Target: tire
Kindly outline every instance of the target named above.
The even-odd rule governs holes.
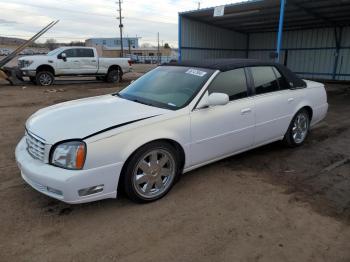
[[[307,110],[305,109],[300,109],[293,118],[285,135],[284,140],[283,140],[286,145],[290,147],[296,147],[302,145],[305,141],[309,132],[310,124],[310,116]]]
[[[120,81],[120,75],[119,70],[115,69],[112,69],[107,73],[106,78],[106,82],[111,83],[116,83]]]
[[[36,85],[36,77],[29,77],[30,81],[32,84]]]
[[[41,86],[49,86],[53,84],[54,82],[54,76],[51,72],[47,71],[41,71],[36,74],[36,83]]]
[[[177,181],[180,176],[181,171],[180,164],[181,160],[175,148],[168,143],[159,141],[160,142],[152,142],[145,145],[138,149],[129,159],[122,175],[123,179],[121,181],[123,184],[123,189],[130,200],[139,203],[147,203],[155,201],[166,195]]]

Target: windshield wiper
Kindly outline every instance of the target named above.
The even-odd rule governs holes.
[[[136,99],[134,99],[123,96],[119,93],[116,93],[112,95],[117,96],[123,99],[129,100],[135,102],[146,105],[151,106],[155,106],[151,103],[148,103],[144,101],[142,101],[138,99],[134,98]]]
[[[153,104],[142,101],[138,99],[130,99],[131,101],[146,105],[151,106],[155,106]]]

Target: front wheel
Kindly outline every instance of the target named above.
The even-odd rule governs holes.
[[[53,84],[54,80],[54,76],[51,72],[47,71],[41,71],[36,74],[36,83],[41,86],[49,86]]]
[[[289,146],[294,147],[299,146],[303,144],[309,132],[310,124],[310,117],[308,111],[305,109],[301,109],[293,118],[288,129],[286,135],[285,133],[284,142]]]
[[[144,203],[151,202],[160,199],[168,193],[176,181],[180,173],[180,160],[177,152],[175,148],[169,144],[164,142],[153,142],[143,146],[134,153],[128,162],[124,175],[124,189],[128,197],[135,202]]]

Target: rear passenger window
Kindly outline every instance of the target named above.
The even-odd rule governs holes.
[[[225,72],[220,73],[213,81],[208,88],[209,94],[216,92],[217,93],[224,93],[228,95],[230,100],[233,100],[241,98],[247,97],[247,86],[245,73],[244,69],[240,68],[241,69],[237,69]]]
[[[274,66],[273,69],[277,77],[278,83],[281,91],[282,90],[290,89],[290,86],[288,82],[284,76],[280,74],[280,73]]]
[[[265,66],[261,66],[259,67],[251,67],[251,70],[254,81],[255,93],[258,94],[262,94],[270,92],[278,91],[279,89],[278,83],[274,72],[272,68],[272,67]]]

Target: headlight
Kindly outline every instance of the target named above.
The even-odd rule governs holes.
[[[84,142],[80,141],[71,141],[69,142],[64,142],[55,146],[52,150],[50,156],[51,154],[50,163],[53,165],[64,168],[77,170],[78,169],[82,169],[84,165],[86,154],[86,145]]]
[[[33,60],[19,60],[19,66],[22,68],[29,67],[33,62]]]

